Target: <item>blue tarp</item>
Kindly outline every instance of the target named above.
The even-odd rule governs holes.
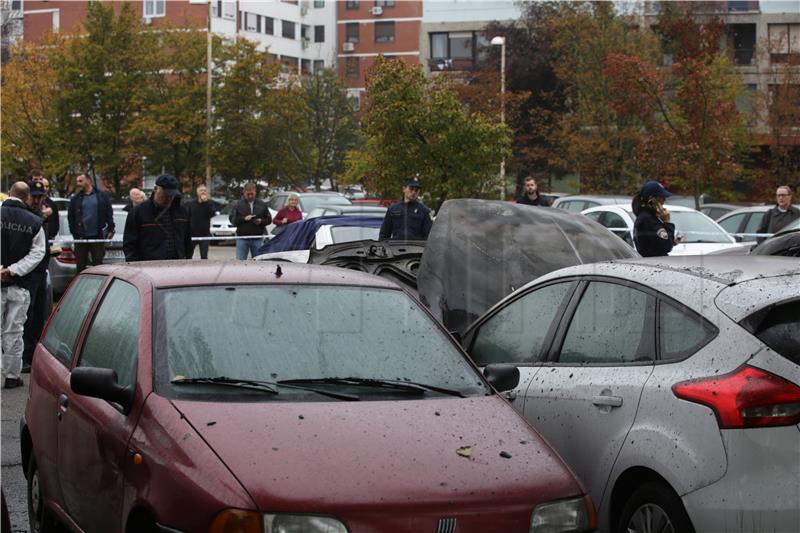
[[[323,225],[340,226],[349,226],[375,228],[380,228],[384,217],[368,216],[327,216],[294,222],[287,225],[283,232],[264,244],[258,251],[259,254],[310,249],[318,229]]]

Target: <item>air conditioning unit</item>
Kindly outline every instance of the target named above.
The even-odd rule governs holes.
[[[344,42],[342,48],[344,52],[353,52],[355,49],[355,44],[351,42]]]
[[[306,16],[308,13],[308,7],[304,5],[305,6],[302,6],[300,10],[301,12],[301,16]]]
[[[151,17],[144,17],[143,20],[143,24],[146,25],[151,25],[152,23],[153,22]]]
[[[379,16],[382,15],[383,12],[383,8],[381,7],[372,7],[371,10],[371,14],[375,16]]]
[[[301,40],[301,44],[303,49],[305,49],[309,47],[310,43],[310,39],[306,37],[303,37]]]

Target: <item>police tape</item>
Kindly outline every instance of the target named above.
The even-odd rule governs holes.
[[[190,238],[193,242],[208,241],[225,241],[251,239],[265,239],[270,237],[266,235],[240,236],[231,235],[233,236],[226,236],[194,237]],[[81,244],[104,243],[120,243],[123,241],[110,239],[56,239],[48,241],[52,244],[57,244],[61,245],[66,244]]]

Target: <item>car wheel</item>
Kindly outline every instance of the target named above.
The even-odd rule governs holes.
[[[55,531],[55,525],[51,517],[46,508],[38,467],[33,452],[31,452],[27,472],[27,493],[29,524],[31,533],[49,533]]]
[[[655,482],[650,482],[642,485],[633,492],[624,505],[619,522],[615,531],[619,533],[693,533],[694,529],[680,499],[674,491],[663,483]]]

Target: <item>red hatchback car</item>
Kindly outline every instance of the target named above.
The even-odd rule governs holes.
[[[482,376],[450,337],[415,300],[387,280],[343,269],[291,264],[203,261],[109,265],[89,269],[76,278],[51,317],[36,352],[21,436],[32,532],[48,531],[56,519],[78,532],[211,532],[306,533],[409,532],[452,533],[588,531],[595,526],[594,508],[583,487],[543,439],[492,389],[509,390],[520,379],[515,368],[495,365]]]

